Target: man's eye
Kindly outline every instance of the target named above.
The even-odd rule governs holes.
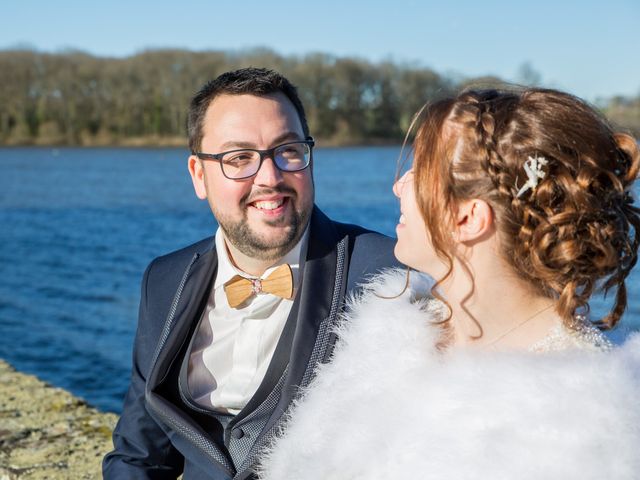
[[[292,146],[287,146],[282,149],[280,153],[285,157],[288,158],[297,158],[301,156],[303,156],[303,149],[301,146],[291,145]]]
[[[253,157],[250,152],[237,152],[225,157],[223,160],[225,164],[236,166],[243,165],[252,161]]]

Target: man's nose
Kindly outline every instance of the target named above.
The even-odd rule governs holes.
[[[283,178],[282,172],[276,167],[274,159],[270,156],[266,156],[263,161],[254,179],[254,184],[269,186],[275,186],[282,182]]]

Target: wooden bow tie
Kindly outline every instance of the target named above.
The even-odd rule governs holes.
[[[275,269],[266,279],[248,279],[238,275],[235,276],[224,284],[224,289],[230,307],[237,308],[247,300],[254,295],[262,293],[269,293],[287,299],[291,299],[293,295],[293,281],[291,267],[287,264],[283,264]]]

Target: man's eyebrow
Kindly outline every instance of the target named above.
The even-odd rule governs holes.
[[[297,133],[293,132],[289,131],[291,132],[286,132],[279,136],[274,140],[274,146],[275,146],[282,143],[298,141],[304,141],[305,139]]]
[[[221,152],[238,149],[243,149],[245,148],[254,149],[256,145],[250,142],[242,141],[228,141],[219,146],[219,151]]]
[[[256,144],[251,142],[241,141],[227,141],[220,146],[220,152],[238,149],[258,149]],[[301,137],[301,135],[295,132],[289,131],[291,132],[286,132],[280,135],[273,140],[272,147],[276,146],[282,143],[297,141],[304,141],[305,139]]]

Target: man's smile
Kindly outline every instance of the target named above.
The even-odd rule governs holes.
[[[279,195],[281,196],[265,198],[261,198],[248,203],[247,208],[258,211],[259,214],[272,218],[283,215],[289,206],[291,198],[292,197]]]

